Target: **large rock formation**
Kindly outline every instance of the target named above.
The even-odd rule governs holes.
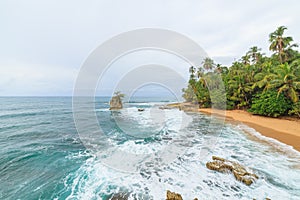
[[[123,108],[122,101],[120,96],[113,96],[111,100],[110,101],[110,110],[118,109],[122,109]]]
[[[239,181],[240,181],[246,184],[247,185],[251,185],[257,178],[258,180],[258,176],[252,173],[250,173],[241,165],[235,162],[227,160],[226,159],[215,156],[212,156],[213,161],[212,162],[208,162],[206,163],[206,167],[211,170],[213,170],[225,173],[233,173],[235,178]]]

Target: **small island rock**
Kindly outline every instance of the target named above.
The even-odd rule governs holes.
[[[123,107],[121,98],[118,96],[113,96],[111,100],[110,101],[110,110],[118,109],[122,109]]]

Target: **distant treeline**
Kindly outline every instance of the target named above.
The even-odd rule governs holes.
[[[293,38],[288,36],[284,36],[284,31],[288,28],[281,26],[269,35],[269,51],[275,52],[269,57],[260,51],[262,50],[256,46],[251,47],[248,52],[237,61],[233,62],[229,68],[220,64],[215,64],[213,60],[209,58],[205,58],[201,66],[197,67],[191,66],[189,70],[190,74],[190,80],[187,88],[183,89],[183,97],[186,101],[191,102],[198,103],[200,107],[213,107],[221,109],[240,109],[247,110],[252,113],[267,116],[276,117],[285,115],[300,116],[300,103],[299,99],[300,89],[300,53],[294,48],[298,45],[293,42]]]

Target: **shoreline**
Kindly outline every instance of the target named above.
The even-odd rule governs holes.
[[[197,105],[189,103],[173,103],[166,106],[172,108],[177,108],[181,110],[195,112],[200,112],[209,115],[214,115],[218,116],[225,117],[225,121],[236,124],[236,123],[240,123],[244,124],[260,133],[263,136],[274,139],[280,142],[291,146],[296,151],[300,152],[300,119],[292,119],[274,118],[255,115],[243,110],[220,110],[209,108],[198,108]],[[259,140],[263,142],[260,138]]]
[[[225,111],[208,108],[202,108],[197,110],[205,114],[212,115],[210,114],[219,115],[225,117],[226,121],[233,121],[240,122],[254,129],[262,135],[271,138],[275,139],[281,142],[291,146],[296,150],[300,152],[300,120],[296,119],[295,120],[291,120],[279,118],[274,118],[255,115],[242,110],[227,110]]]

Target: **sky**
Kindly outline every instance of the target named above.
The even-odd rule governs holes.
[[[284,1],[280,0],[264,1],[258,0],[248,1],[228,0],[224,1],[218,0],[203,1],[199,0],[179,1],[181,0],[153,0],[149,1],[133,0],[87,1],[71,0],[60,1],[54,0],[28,0],[24,1],[8,0],[0,0],[0,96],[72,96],[75,81],[83,64],[93,50],[112,37],[121,33],[141,28],[156,28],[172,30],[189,37],[200,45],[215,62],[227,65],[239,58],[252,46],[259,46],[268,56],[268,35],[281,25],[287,26],[286,35],[292,36],[296,43],[300,43],[300,11],[299,13],[300,2],[295,0]],[[150,52],[142,54],[136,53],[120,59],[114,63],[115,70],[105,75],[103,86],[98,86],[96,93],[100,95],[109,95],[114,89],[122,74],[116,72],[118,68],[140,64],[149,63],[152,57],[157,64],[171,65],[187,79],[189,65],[178,58],[162,53],[158,55]]]

